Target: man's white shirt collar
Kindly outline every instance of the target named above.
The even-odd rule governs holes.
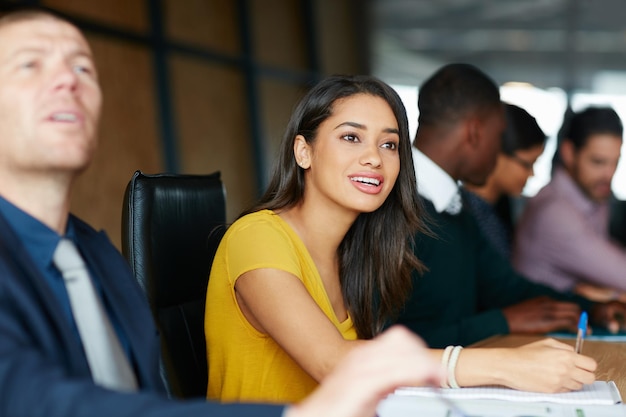
[[[423,197],[431,201],[438,213],[445,211],[457,197],[459,192],[459,186],[455,180],[446,172],[423,153],[414,146],[412,146],[412,153],[418,187],[418,193]]]

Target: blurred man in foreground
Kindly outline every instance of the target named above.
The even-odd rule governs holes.
[[[159,373],[159,338],[146,302],[125,261],[106,237],[69,213],[72,185],[77,176],[88,167],[96,148],[101,96],[96,67],[88,44],[78,29],[68,22],[47,12],[26,9],[0,18],[0,370],[0,416],[58,417],[191,416],[276,416],[291,417],[320,416],[374,416],[377,402],[397,386],[440,380],[439,367],[433,363],[420,341],[406,330],[393,329],[365,348],[355,350],[315,392],[301,403],[290,407],[247,404],[220,405],[203,401],[180,402],[167,399]]]

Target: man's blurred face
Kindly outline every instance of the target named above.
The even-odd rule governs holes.
[[[563,161],[567,170],[572,178],[587,197],[598,202],[606,201],[611,196],[611,182],[619,161],[622,137],[611,134],[596,134],[591,136],[583,147],[576,151],[571,143],[566,140],[562,145],[562,151]]]
[[[21,175],[37,172],[79,172],[87,167],[94,153],[97,143],[96,136],[101,104],[101,94],[94,62],[87,42],[78,29],[70,24],[54,18],[41,17],[33,19],[6,23],[0,27],[0,167],[9,173]]]

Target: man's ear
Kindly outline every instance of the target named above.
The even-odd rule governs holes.
[[[310,168],[311,160],[311,148],[304,137],[301,135],[297,135],[294,142],[294,155],[296,162],[301,168],[306,169]]]
[[[569,170],[574,164],[576,153],[575,147],[571,141],[564,139],[559,146],[559,150],[561,159],[564,166]]]
[[[479,147],[481,138],[481,133],[482,125],[480,120],[476,117],[472,117],[465,120],[466,132],[466,140],[468,145],[473,148]]]

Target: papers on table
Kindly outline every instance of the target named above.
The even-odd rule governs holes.
[[[620,404],[616,405],[580,405],[553,403],[520,402],[496,400],[473,400],[464,399],[455,401],[456,405],[464,411],[469,417],[626,417],[626,406]],[[378,417],[449,417],[453,414],[440,399],[433,397],[426,397],[399,395],[391,395],[380,403],[377,412]]]
[[[503,387],[484,387],[438,390],[442,394],[453,400],[466,399],[486,399],[521,402],[544,402],[565,404],[596,405],[612,405],[621,403],[622,401],[619,391],[613,381],[597,381],[592,384],[584,386],[582,390],[563,393],[548,394],[516,390]],[[395,390],[395,395],[400,396],[436,397],[437,393],[429,387],[403,387]]]
[[[380,403],[377,411],[379,417],[448,417],[453,414],[444,401],[438,396],[443,395],[451,400],[469,416],[474,417],[626,417],[626,406],[622,405],[622,399],[614,381],[596,381],[579,391],[551,394],[522,391],[501,387],[485,387],[435,390],[428,387],[401,387]]]

